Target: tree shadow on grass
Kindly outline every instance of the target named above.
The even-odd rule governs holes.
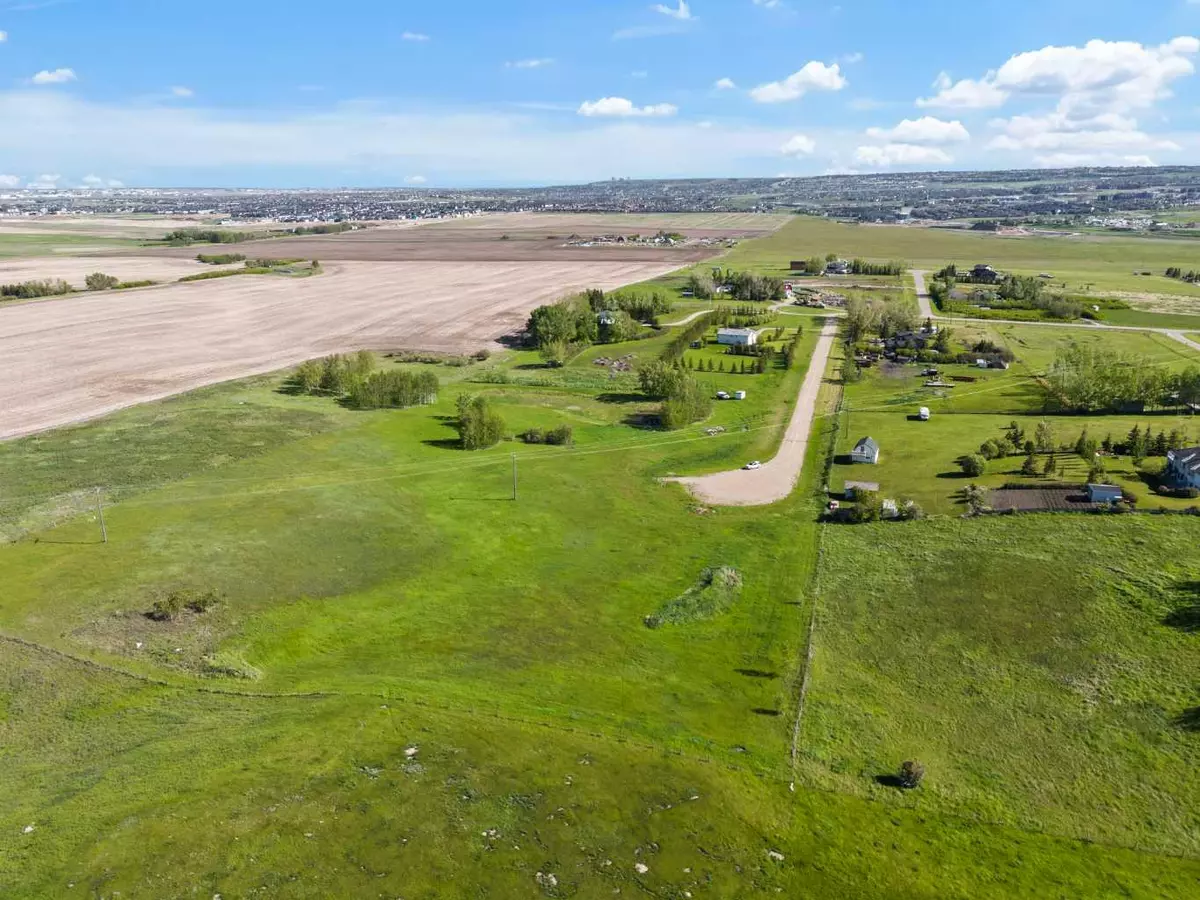
[[[969,480],[974,477],[960,471],[953,471],[949,472],[944,472],[936,474],[936,478],[948,480]]]
[[[1200,706],[1196,706],[1185,710],[1175,718],[1174,723],[1180,728],[1186,731],[1193,732],[1200,732]]]
[[[901,790],[905,790],[905,784],[899,776],[894,774],[882,774],[874,776],[874,781],[881,786]]]
[[[423,445],[439,449],[465,451],[461,438],[455,437],[454,438],[434,439],[429,439],[422,441]]]
[[[599,402],[610,404],[622,404],[651,402],[652,398],[640,393],[628,393],[612,392],[599,394],[596,398]]]
[[[735,672],[746,677],[758,679],[773,680],[779,677],[778,673],[771,671],[767,671],[749,668],[736,668]]]
[[[761,708],[753,708],[752,712],[756,715],[767,717],[778,717],[782,715],[781,711],[777,709]]]

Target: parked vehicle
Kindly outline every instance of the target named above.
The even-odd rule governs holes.
[[[746,470],[752,471],[761,469],[761,462],[758,461],[754,461],[747,464],[744,468]]]

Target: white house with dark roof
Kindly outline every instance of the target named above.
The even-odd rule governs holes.
[[[1200,447],[1169,451],[1167,455],[1167,467],[1166,471],[1169,478],[1179,486],[1200,488]]]
[[[878,464],[880,453],[880,448],[877,442],[871,437],[863,437],[855,446],[850,454],[852,462],[856,463],[871,464]]]

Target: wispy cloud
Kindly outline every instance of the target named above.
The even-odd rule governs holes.
[[[679,0],[679,7],[671,7],[661,3],[657,4],[652,7],[655,11],[663,15],[682,21],[689,21],[695,18],[691,11],[689,4],[684,0]]]
[[[731,90],[736,89],[736,85],[734,81],[727,77],[725,77],[718,80],[714,83],[714,88],[718,90]]]
[[[41,85],[60,84],[77,81],[79,79],[73,69],[67,68],[60,68],[52,71],[48,70],[44,70],[37,73],[29,81],[35,85]]]
[[[637,107],[629,99],[618,97],[607,97],[596,101],[585,102],[578,108],[578,115],[588,117],[663,117],[675,115],[679,110],[673,104],[663,103]]]
[[[409,185],[420,186],[427,184],[427,178],[422,175],[413,175],[405,177],[404,182]]]
[[[401,36],[402,40],[410,42],[418,42],[420,43],[429,42],[431,39],[429,35],[419,32],[405,31]]]
[[[171,87],[171,93],[174,97],[181,98],[192,98],[195,94],[194,90],[185,86],[177,86],[179,85]]]
[[[536,69],[545,67],[554,64],[554,58],[532,58],[506,62],[504,67],[515,69]]]
[[[5,43],[8,39],[8,35],[6,31],[0,31],[0,43]]]

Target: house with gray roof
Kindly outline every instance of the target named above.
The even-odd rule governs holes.
[[[1175,486],[1200,488],[1200,446],[1192,448],[1168,451],[1167,458],[1166,476],[1177,485]]]
[[[872,464],[878,464],[880,453],[880,448],[877,442],[871,437],[863,437],[855,446],[851,452],[851,461],[855,463]]]

